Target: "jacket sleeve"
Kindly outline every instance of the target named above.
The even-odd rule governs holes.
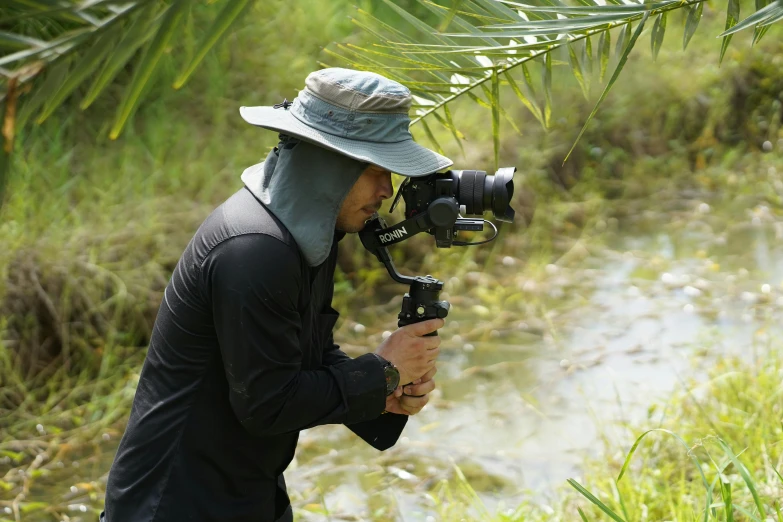
[[[250,433],[259,436],[272,436],[323,424],[362,422],[379,416],[385,407],[385,381],[381,364],[372,354],[336,362],[332,365],[311,371],[300,369],[303,355],[299,340],[302,327],[297,305],[302,280],[300,258],[292,247],[273,237],[261,234],[248,234],[227,239],[213,250],[202,263],[202,276],[212,309],[218,339],[229,388],[230,403],[237,418]]]
[[[408,416],[388,413],[373,419],[354,423],[345,422],[346,426],[359,437],[376,449],[383,451],[395,445],[408,420]],[[324,351],[322,362],[327,367],[343,363],[352,360],[350,356],[343,352],[333,339],[333,335],[329,335]],[[330,313],[337,313],[334,309],[330,308]],[[331,294],[327,302],[331,302]]]

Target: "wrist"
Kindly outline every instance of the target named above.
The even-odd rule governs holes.
[[[387,397],[393,394],[394,391],[400,383],[400,375],[399,371],[392,362],[375,353],[376,358],[380,361],[383,367],[386,388],[385,389]]]

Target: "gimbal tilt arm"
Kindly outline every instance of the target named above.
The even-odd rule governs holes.
[[[427,230],[433,226],[428,218],[428,212],[424,212],[419,217],[414,217],[388,229],[384,220],[376,214],[367,222],[365,227],[359,234],[363,246],[377,257],[385,266],[392,279],[400,283],[410,285],[410,291],[404,294],[401,312],[398,316],[398,327],[435,318],[445,318],[448,314],[450,307],[448,302],[439,300],[439,294],[443,287],[443,282],[436,279],[430,275],[410,277],[400,274],[396,269],[392,259],[385,245],[395,243],[407,238],[416,233]],[[436,331],[426,335],[437,335]]]

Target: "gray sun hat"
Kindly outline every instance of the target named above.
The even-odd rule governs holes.
[[[414,142],[409,130],[410,120],[408,114],[411,104],[411,93],[405,86],[374,73],[338,68],[328,68],[311,73],[305,80],[305,87],[293,102],[282,103],[271,107],[240,107],[240,115],[248,123],[308,141],[358,160],[376,165],[395,173],[411,177],[424,176],[453,165],[451,160]]]

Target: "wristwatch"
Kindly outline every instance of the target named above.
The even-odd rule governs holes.
[[[399,384],[400,376],[398,369],[389,361],[377,354],[373,354],[379,359],[383,365],[383,368],[386,381],[386,396],[390,396],[392,394]]]

